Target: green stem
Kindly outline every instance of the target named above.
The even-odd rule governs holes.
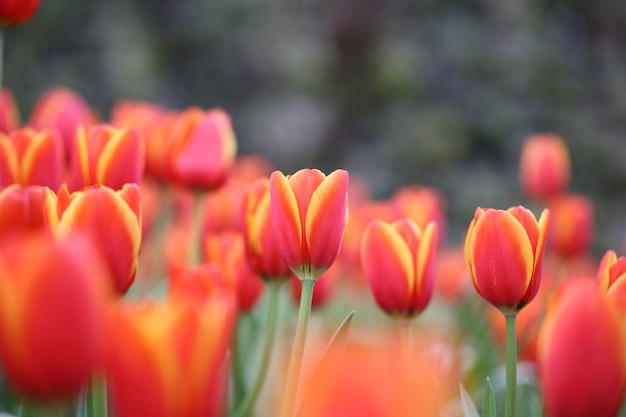
[[[246,313],[238,315],[234,340],[232,342],[231,354],[232,366],[233,390],[233,396],[232,400],[234,406],[240,403],[242,397],[245,391],[244,379],[242,367],[241,352],[241,338],[244,325],[244,320],[249,317]]]
[[[516,409],[516,392],[517,378],[516,374],[517,358],[516,324],[516,318],[517,312],[505,314],[506,322],[506,392],[505,413],[505,417],[515,417]]]
[[[95,376],[89,385],[88,390],[87,398],[88,410],[90,417],[108,417],[107,391],[105,379],[101,376]]]
[[[193,266],[198,265],[202,259],[202,241],[204,205],[204,196],[201,192],[197,192],[194,196],[193,210],[190,228],[188,254],[188,265]]]
[[[270,282],[268,290],[268,305],[267,320],[266,337],[261,356],[259,369],[255,380],[250,391],[236,410],[234,417],[243,417],[248,416],[253,405],[256,401],[263,385],[269,366],[276,331],[278,315],[279,291],[281,282]]]
[[[51,404],[43,405],[24,402],[21,409],[19,413],[19,417],[69,417],[73,416],[73,409],[67,404]]]
[[[306,275],[301,281],[302,285],[298,319],[293,349],[289,365],[285,390],[280,417],[291,417],[293,413],[296,398],[300,372],[306,337],[307,330],[311,307],[313,291],[315,282]]]

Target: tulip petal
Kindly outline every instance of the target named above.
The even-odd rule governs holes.
[[[406,242],[394,227],[380,220],[371,221],[365,230],[362,241],[361,254],[364,275],[368,281],[372,293],[379,307],[388,314],[404,313],[410,309],[410,296],[409,289],[410,283],[414,281],[414,273],[413,256]]]
[[[611,268],[615,263],[617,259],[616,252],[612,250],[608,250],[603,257],[599,265],[598,269],[598,273],[596,278],[600,289],[602,292],[606,292],[608,290],[610,283],[610,272]]]
[[[412,295],[413,299],[411,303],[415,311],[420,312],[424,310],[429,303],[433,293],[435,281],[435,268],[438,240],[438,228],[436,222],[430,221],[423,232],[421,241],[416,256],[416,269],[414,289]]]
[[[504,306],[513,308],[521,301],[530,284],[533,272],[534,256],[527,232],[517,219],[510,213],[498,210],[487,210],[480,217],[474,227],[471,237],[470,255],[473,262],[471,274],[473,278],[475,287],[481,296],[497,307]]]
[[[18,182],[18,157],[14,147],[10,139],[3,134],[0,134],[0,187],[5,187]]]
[[[24,185],[37,185],[46,186],[56,190],[60,185],[62,181],[64,158],[63,143],[59,136],[53,131],[43,131],[33,138],[23,154],[21,163],[22,177],[22,181]]]
[[[313,270],[325,270],[332,265],[338,255],[348,215],[347,206],[348,172],[343,170],[336,170],[327,177],[312,194],[305,221],[306,240],[310,256],[310,264]]]
[[[117,190],[122,188],[125,183],[140,183],[143,176],[145,160],[145,145],[143,136],[138,129],[134,129],[116,131],[108,141],[97,161],[96,174],[95,178],[97,183],[106,184],[107,186]]]
[[[286,264],[291,268],[300,268],[303,264],[301,258],[301,250],[303,242],[302,224],[297,201],[293,190],[286,177],[280,171],[274,171],[270,177],[271,212],[271,220],[276,244]]]

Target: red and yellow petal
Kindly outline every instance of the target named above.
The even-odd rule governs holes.
[[[63,181],[64,159],[63,142],[56,132],[51,130],[47,130],[35,135],[32,139],[21,158],[22,182],[25,185],[37,185],[46,186],[56,190]]]
[[[271,213],[272,226],[276,243],[283,259],[288,266],[293,269],[299,269],[307,260],[302,260],[303,228],[296,196],[287,178],[280,171],[274,171],[270,177]]]
[[[140,183],[143,177],[145,158],[145,144],[143,136],[138,129],[133,128],[114,131],[98,158],[97,163],[95,176],[96,182],[117,190],[121,189],[126,183]]]
[[[598,283],[599,288],[602,292],[606,292],[610,285],[610,275],[611,268],[615,263],[617,259],[617,255],[614,250],[610,250],[606,252],[601,261],[598,268],[598,273],[596,278]]]
[[[438,226],[434,221],[430,221],[426,226],[423,232],[418,250],[416,254],[416,264],[415,285],[414,285],[412,305],[415,311],[419,312],[424,310],[430,301],[432,296],[435,284],[435,264],[437,256],[438,238]]]
[[[19,182],[18,156],[11,140],[5,134],[0,134],[0,187],[5,187]]]

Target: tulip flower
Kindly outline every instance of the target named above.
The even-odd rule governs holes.
[[[327,176],[318,170],[304,169],[287,178],[279,171],[273,172],[270,178],[271,210],[271,221],[277,247],[284,261],[301,280],[316,280],[335,260],[339,251],[348,215],[347,210],[348,173],[343,170],[337,170]]]
[[[556,195],[566,190],[570,181],[570,158],[567,146],[560,136],[552,134],[537,134],[526,139],[522,147],[519,172],[522,190],[527,197],[533,200],[543,200]]]
[[[0,254],[0,358],[3,374],[11,387],[25,397],[35,402],[66,401],[78,395],[90,378],[94,369],[100,365],[104,310],[107,298],[105,268],[88,240],[81,236],[70,235],[58,243],[43,234],[12,236],[9,244],[4,245]]]
[[[612,302],[603,294],[594,288],[593,282],[588,280],[571,280],[563,283],[556,299],[549,305],[548,314],[540,332],[538,350],[538,361],[539,378],[543,391],[545,409],[551,417],[573,417],[580,416],[609,417],[617,416],[626,392],[626,364],[624,354],[626,348],[621,320]]]
[[[81,126],[87,129],[97,122],[97,119],[94,112],[79,94],[70,89],[63,87],[57,87],[49,90],[41,97],[35,105],[29,123],[30,126],[37,130],[42,130],[48,128],[56,128],[62,138],[65,152],[65,157],[66,161],[71,161],[73,157],[71,153],[75,148],[74,143],[78,127]]]
[[[622,312],[626,312],[626,257],[618,257],[614,251],[609,249],[603,257],[599,266],[597,276],[597,281],[600,291],[607,294],[611,298],[616,299]]]
[[[233,323],[233,305],[226,300],[216,296],[202,305],[188,304],[180,300],[168,300],[158,304],[140,303],[116,305],[112,308],[107,325],[107,343],[105,347],[105,366],[110,408],[116,417],[150,416],[155,417],[209,417],[223,415],[226,380],[224,363]]]
[[[56,194],[48,188],[37,186],[30,186],[24,187],[17,185],[13,185],[0,190],[0,237],[6,237],[13,234],[21,236],[35,232],[44,233],[52,230],[58,223],[57,198]]]
[[[74,154],[77,156],[73,161],[70,182],[70,191],[75,191],[89,185],[100,184],[118,190],[128,183],[140,183],[143,177],[145,158],[145,148],[144,139],[139,129],[117,129],[107,125],[97,125],[92,127],[86,132],[82,127],[78,128]]]
[[[63,179],[64,166],[62,141],[56,132],[52,130],[45,130],[41,132],[37,132],[29,128],[13,130],[8,136],[0,133],[0,187],[12,184],[48,186],[56,191],[61,184]]]
[[[4,86],[0,91],[0,132],[8,133],[19,127],[20,119],[19,111],[13,96],[9,89]]]
[[[465,245],[465,258],[468,271],[475,288],[481,297],[504,312],[515,312],[530,302],[536,294],[540,285],[542,264],[550,220],[550,210],[544,210],[539,220],[526,208],[519,206],[505,210],[499,210],[478,208],[468,230]]]
[[[318,279],[313,291],[311,306],[312,309],[320,308],[327,304],[331,300],[333,295],[336,291],[342,269],[340,263],[336,262]],[[292,276],[288,281],[292,300],[298,305],[300,303],[302,292],[302,281]]]
[[[549,243],[550,248],[557,254],[562,257],[570,258],[584,255],[588,252],[592,242],[593,236],[594,222],[593,205],[591,201],[587,196],[575,194],[563,194],[550,200],[549,207],[552,214],[552,222]]]
[[[71,194],[64,187],[59,193],[59,208],[60,216],[59,223],[56,229],[56,234],[61,237],[75,231],[80,231],[92,239],[110,269],[116,292],[121,295],[125,294],[134,280],[136,273],[138,256],[141,240],[141,217],[140,212],[139,189],[136,184],[127,184],[118,192],[103,186],[97,186],[89,187]]]
[[[190,108],[179,116],[168,140],[166,150],[167,178],[173,183],[187,187],[204,190],[214,189],[223,184],[231,170],[235,158],[237,146],[229,115],[221,109],[213,109],[205,112],[197,108]]]
[[[0,4],[0,30],[3,30],[9,27],[22,24],[31,18],[39,6],[41,0],[3,0]]]
[[[244,237],[247,260],[251,268],[265,280],[283,280],[292,276],[291,270],[282,258],[274,238],[271,216],[270,187],[268,178],[261,178],[251,184],[244,197],[243,203]]]
[[[380,220],[375,220],[369,223],[363,236],[361,253],[363,269],[373,295],[379,307],[389,315],[396,316],[412,317],[421,312],[426,308],[432,296],[435,279],[435,263],[437,248],[438,229],[435,222],[429,222],[423,231],[410,219],[406,218],[394,222],[390,224]]]
[[[200,306],[217,296],[228,296],[234,300],[235,289],[226,282],[224,278],[222,269],[220,265],[213,263],[205,263],[195,266],[190,266],[179,264],[174,265],[170,267],[169,276],[168,298],[182,301],[188,304],[192,304]]]
[[[434,221],[437,225],[439,235],[443,237],[445,230],[445,203],[441,194],[436,190],[432,188],[421,186],[409,186],[401,188],[395,192],[390,201],[390,208],[394,219],[410,218],[422,231],[430,221]]]

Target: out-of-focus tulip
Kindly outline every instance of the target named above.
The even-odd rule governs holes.
[[[327,176],[317,169],[303,169],[286,178],[280,171],[273,172],[270,178],[271,212],[271,219],[274,236],[279,252],[285,262],[300,279],[315,280],[333,264],[339,252],[348,214],[347,204],[348,172],[344,170],[336,170]]]
[[[41,0],[3,0],[0,4],[0,30],[3,30],[9,27],[22,24],[31,18],[39,6]]]
[[[25,187],[17,185],[13,185],[0,190],[0,237],[6,237],[13,234],[22,235],[34,232],[46,232],[55,228],[58,222],[57,197],[53,191],[46,187],[34,186],[29,186]]]
[[[231,170],[236,156],[237,145],[230,118],[226,112],[220,109],[213,109],[205,112],[198,108],[190,108],[179,116],[168,140],[166,148],[167,168],[166,174],[168,179],[174,183],[186,187],[205,190],[216,188],[223,184]]]
[[[89,380],[95,367],[100,365],[104,309],[107,298],[105,268],[100,262],[97,252],[90,246],[90,242],[73,234],[59,243],[41,233],[10,238],[10,244],[4,245],[0,257],[0,358],[4,375],[11,386],[22,395],[36,401],[68,400],[77,395]]]
[[[335,262],[327,271],[325,271],[315,285],[313,292],[311,305],[312,309],[321,307],[329,301],[335,291],[342,269],[339,263]],[[302,293],[302,282],[298,279],[292,276],[288,281],[291,291],[291,295],[296,305],[299,305]]]
[[[437,226],[435,222],[429,222],[423,231],[409,218],[397,220],[391,224],[378,220],[372,221],[367,227],[363,237],[361,254],[364,274],[367,279],[372,293],[379,307],[389,315],[397,316],[412,317],[421,312],[426,308],[432,296],[435,282],[435,264],[438,239]]]
[[[283,260],[275,241],[272,226],[269,182],[268,178],[261,178],[251,184],[244,197],[243,204],[244,238],[247,260],[251,268],[265,280],[281,280],[289,278],[292,274],[291,270]]]
[[[597,276],[597,280],[598,286],[601,291],[617,301],[621,311],[626,313],[626,257],[617,257],[615,251],[609,250],[603,257],[599,266]]]
[[[206,261],[220,265],[223,276],[223,280],[232,288],[237,297],[239,311],[244,312],[250,311],[255,305],[264,289],[264,285],[257,275],[250,267],[246,261],[246,257],[243,238],[241,234],[233,232],[224,232],[222,233],[208,237],[205,242],[205,257]]]
[[[224,293],[235,294],[235,289],[229,287],[224,278],[222,269],[220,265],[213,263],[205,263],[194,266],[189,266],[182,264],[177,264],[170,267],[169,274],[168,298],[200,306],[213,298],[217,295]]]
[[[626,391],[626,366],[624,352],[626,348],[621,321],[614,305],[611,300],[595,288],[593,281],[586,280],[574,281],[564,281],[566,288],[562,288],[555,301],[550,304],[547,316],[540,333],[538,351],[538,361],[539,377],[543,390],[545,407],[551,417],[575,417],[579,416],[610,417],[617,416]]]
[[[238,155],[234,162],[229,180],[247,184],[251,183],[259,178],[268,177],[274,169],[273,170],[273,165],[267,158],[257,155]]]
[[[467,278],[468,275],[464,258],[464,251],[461,246],[456,248],[445,248],[440,252],[437,260],[436,287],[436,292],[444,299],[451,303],[456,303],[463,299],[471,288],[471,286]]]
[[[481,297],[505,313],[518,311],[534,298],[539,288],[545,247],[550,221],[550,210],[544,210],[539,220],[526,208],[519,206],[503,210],[478,208],[469,227],[465,244],[465,258],[468,271],[475,288]]]
[[[96,125],[85,131],[82,127],[78,127],[74,153],[76,157],[72,162],[72,170],[69,183],[70,191],[75,191],[87,186],[100,184],[119,191],[127,183],[141,183],[144,171],[145,155],[145,148],[144,139],[139,129],[118,129],[108,125]]]
[[[121,190],[115,191],[107,187],[98,185],[69,194],[66,188],[62,188],[58,195],[60,218],[59,223],[56,229],[56,234],[61,237],[76,231],[80,231],[93,240],[96,247],[100,252],[104,261],[110,268],[115,290],[119,294],[125,294],[135,278],[141,239],[141,216],[139,187],[135,184],[126,184]]]
[[[162,116],[155,121],[153,128],[150,132],[145,134],[146,144],[146,161],[145,170],[147,175],[159,181],[166,181],[168,178],[168,160],[169,156],[168,145],[173,131],[179,118],[178,112],[165,112]]]
[[[550,248],[557,254],[563,257],[571,257],[583,255],[587,253],[591,245],[593,237],[594,222],[593,217],[593,206],[591,201],[587,196],[575,194],[561,195],[550,200],[549,207],[552,214],[552,222],[549,243]]]
[[[4,86],[0,91],[0,132],[8,133],[19,127],[20,119],[19,111],[13,96],[9,89]]]
[[[444,236],[446,227],[445,220],[445,203],[441,194],[433,188],[421,186],[407,186],[397,190],[391,198],[390,205],[394,219],[411,218],[419,228],[423,230],[430,221],[434,221],[437,225],[440,236]]]
[[[128,129],[135,128],[143,132],[144,137],[149,137],[156,127],[160,118],[164,115],[165,111],[156,105],[149,103],[137,101],[121,101],[114,104],[111,111],[110,120],[110,124],[120,129]]]
[[[62,182],[64,169],[63,146],[61,139],[54,130],[45,130],[41,132],[37,132],[29,128],[25,128],[12,131],[8,136],[0,133],[0,187],[12,184],[48,186],[56,191]]]
[[[240,217],[240,208],[247,185],[240,182],[231,181],[227,181],[223,186],[212,192],[207,194],[204,201],[203,216],[203,236],[228,232],[239,231],[241,222]]]
[[[209,417],[222,415],[226,384],[224,363],[233,323],[233,305],[224,299],[215,297],[200,305],[186,303],[179,300],[168,300],[159,304],[136,303],[116,305],[109,314],[105,360],[110,407],[117,417],[149,416],[154,417]]]
[[[527,138],[522,147],[519,172],[522,190],[527,197],[532,200],[544,200],[565,191],[569,185],[570,179],[570,157],[567,145],[559,136],[547,133],[534,135]]]
[[[79,125],[86,129],[97,123],[97,118],[94,112],[80,95],[71,89],[63,87],[57,87],[49,90],[41,97],[35,105],[28,124],[37,130],[42,130],[48,128],[56,128],[61,136],[64,146],[66,161],[72,161],[72,153],[75,148],[74,143]]]

